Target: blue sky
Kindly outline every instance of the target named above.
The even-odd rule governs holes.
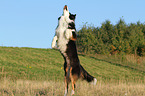
[[[82,26],[84,23],[88,22],[88,24],[92,24],[96,27],[100,27],[102,23],[106,20],[110,20],[112,24],[116,24],[122,16],[126,23],[135,23],[138,21],[142,22],[140,23],[145,23],[145,0],[0,0],[0,46],[21,47],[45,48],[51,48],[51,44],[53,37],[55,33],[55,29],[58,23],[57,18],[62,15],[64,5],[68,5],[69,9],[71,13],[77,14],[76,19],[76,29],[79,30]]]

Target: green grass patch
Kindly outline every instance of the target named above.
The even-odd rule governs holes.
[[[13,80],[21,79],[26,80],[36,80],[47,81],[45,80],[54,81],[63,81],[64,79],[63,63],[64,63],[63,57],[61,55],[59,51],[51,49],[28,48],[8,47],[0,47],[0,77],[1,79],[5,77],[10,79]],[[144,82],[145,76],[145,71],[142,69],[145,69],[144,65],[140,68],[137,67],[137,69],[133,64],[133,67],[121,63],[121,64],[117,62],[112,62],[118,59],[114,59],[113,61],[113,57],[110,59],[108,59],[112,61],[107,61],[103,56],[98,58],[98,57],[87,56],[83,55],[79,55],[80,60],[81,64],[88,72],[99,80],[105,82],[120,82],[118,81],[127,82]]]

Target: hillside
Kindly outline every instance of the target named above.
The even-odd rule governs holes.
[[[59,51],[51,49],[26,48],[8,47],[0,47],[0,78],[6,77],[11,79],[14,80],[18,79],[29,80],[37,80],[44,81],[42,80],[49,81],[63,81],[64,79],[63,62],[64,62],[62,57]],[[141,70],[137,70],[133,68],[121,66],[119,66],[110,62],[103,60],[90,57],[89,56],[79,55],[80,61],[83,66],[88,72],[94,76],[99,80],[105,82],[109,80],[110,81],[117,82],[115,81],[140,82],[144,82],[145,74],[145,72]]]

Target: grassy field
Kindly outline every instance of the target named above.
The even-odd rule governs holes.
[[[3,96],[63,96],[64,92],[64,82],[60,81],[59,82],[49,81],[40,81],[24,80],[20,80],[12,81],[8,79],[5,79],[0,82],[1,85],[0,90],[0,96],[2,95]],[[145,91],[145,85],[140,83],[123,83],[125,82],[114,83],[110,82],[106,83],[99,81],[96,86],[92,86],[92,85],[87,83],[83,81],[83,82],[78,81],[76,85],[77,85],[76,88],[75,96],[144,96],[145,94],[144,89]],[[68,96],[70,96],[71,90],[71,88],[69,88],[69,91]]]
[[[64,84],[63,80],[64,80],[63,62],[64,62],[62,57],[59,52],[60,51],[49,49],[26,48],[8,47],[0,47],[0,81],[1,79],[0,86],[0,95],[5,96],[41,96],[39,95],[48,96],[62,96],[64,91]],[[137,60],[132,57],[128,56],[124,56],[123,59],[117,59],[121,57],[115,56],[100,56],[102,55],[91,56],[79,55],[80,61],[83,66],[89,73],[97,78],[98,82],[96,86],[93,86],[83,81],[84,82],[77,82],[76,92],[75,96],[131,96],[141,96],[145,95],[144,91],[145,89],[145,61],[144,57],[137,57]],[[137,62],[138,58],[139,58],[141,62],[139,63]]]

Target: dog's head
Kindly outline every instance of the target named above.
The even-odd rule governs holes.
[[[59,25],[64,25],[69,24],[67,25],[71,28],[68,29],[74,29],[75,25],[74,23],[76,16],[76,14],[71,14],[68,9],[68,6],[66,4],[63,9],[63,15],[58,18]],[[67,27],[67,26],[66,25],[66,27]]]
[[[69,13],[68,6],[66,4],[63,9],[63,14],[64,16],[69,17]]]
[[[68,6],[66,4],[63,9],[63,14],[65,17],[69,17],[69,19],[74,21],[76,16],[76,14],[71,14],[68,9]]]

